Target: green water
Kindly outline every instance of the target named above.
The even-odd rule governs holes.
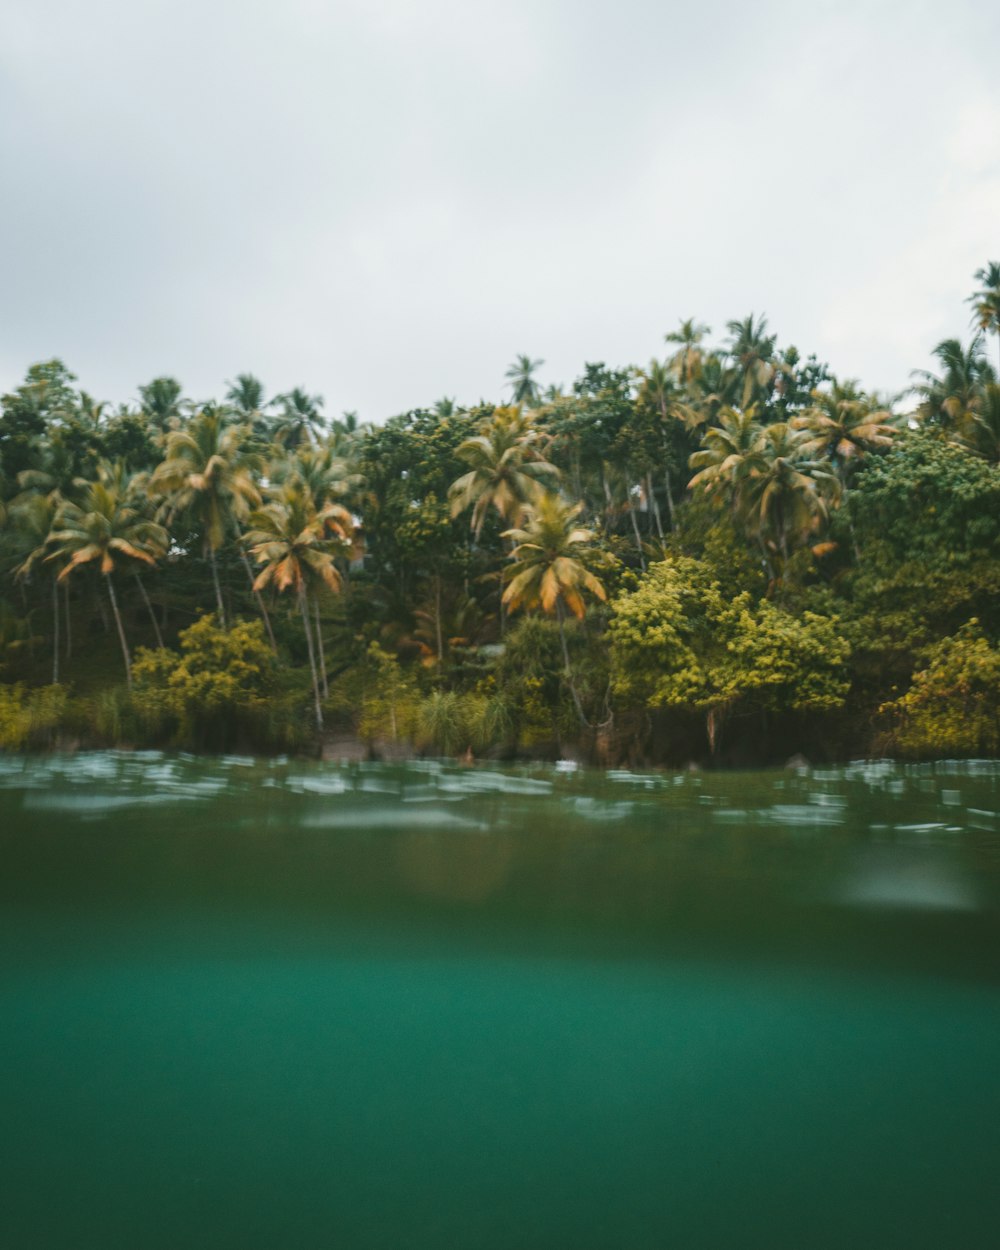
[[[30,760],[0,758],[0,1238],[2,1250],[441,1248],[995,1247],[1000,1232],[1000,768],[980,762],[905,769],[875,764],[812,773],[681,776],[465,770],[429,764],[399,768],[112,754]]]

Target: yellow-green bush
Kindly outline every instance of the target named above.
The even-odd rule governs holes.
[[[277,684],[273,657],[260,622],[237,622],[229,631],[219,628],[212,617],[207,615],[179,634],[180,654],[164,649],[140,649],[133,666],[132,704],[143,739],[150,741],[165,740],[212,749],[226,749],[238,743],[263,746],[287,745],[288,717],[278,717],[270,706]]]
[[[50,686],[29,690],[22,685],[0,685],[0,749],[13,751],[50,746],[56,737],[66,708],[67,692],[63,686]]]
[[[881,744],[884,748],[920,756],[1000,754],[1000,649],[994,647],[980,631],[979,622],[973,619],[955,635],[944,639],[928,649],[926,666],[914,674],[910,689],[898,699],[883,706],[882,712],[894,724]]]

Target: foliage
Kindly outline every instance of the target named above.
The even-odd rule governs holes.
[[[365,741],[388,740],[393,742],[412,741],[417,730],[420,716],[419,695],[415,679],[412,674],[404,670],[396,656],[385,650],[375,642],[368,647],[366,680],[357,723],[357,732]]]
[[[47,747],[52,746],[67,705],[67,690],[61,686],[48,686],[30,690],[21,684],[12,685],[0,684],[0,750],[12,751]]]
[[[133,665],[134,688],[131,700],[148,733],[155,738],[162,735],[180,744],[225,749],[240,741],[253,741],[259,732],[268,699],[275,685],[274,658],[259,622],[237,622],[229,631],[221,628],[212,616],[205,616],[179,634],[180,651],[140,649]]]
[[[827,711],[842,705],[849,686],[844,672],[850,645],[840,636],[836,620],[807,611],[798,618],[765,600],[755,603],[747,592],[728,600],[710,569],[697,561],[682,558],[654,564],[635,590],[620,595],[612,605],[613,616],[609,627],[613,689],[627,702],[637,702],[649,708],[668,707],[705,712],[709,742],[714,752],[720,722],[738,707],[781,712],[795,710]]]
[[[227,383],[223,400],[194,404],[176,378],[160,375],[138,388],[139,403],[114,408],[83,390],[61,360],[41,361],[0,402],[0,659],[26,690],[72,682],[60,732],[87,741],[321,746],[325,715],[381,745],[450,753],[576,750],[594,759],[649,754],[689,760],[702,720],[713,747],[725,727],[725,759],[811,728],[853,754],[879,748],[891,722],[898,750],[918,750],[933,686],[936,723],[965,687],[940,684],[960,645],[979,652],[1000,637],[1000,384],[991,348],[1000,345],[1000,267],[992,261],[975,273],[971,333],[942,340],[932,370],[915,374],[911,414],[780,340],[759,312],[726,322],[719,337],[692,317],[667,334],[664,355],[641,368],[589,361],[570,387],[539,385],[540,360],[519,355],[489,401],[471,407],[449,397],[371,426],[352,413],[324,419],[322,397],[301,386],[273,393],[250,371]],[[131,645],[141,647],[135,698],[129,695]],[[271,646],[264,665],[259,627],[245,634],[259,615]],[[965,641],[969,618],[980,621],[981,639]],[[119,685],[115,647],[120,648],[126,681]],[[311,692],[313,725],[301,714]]]
[[[1000,750],[1000,650],[983,635],[978,621],[973,619],[954,635],[940,640],[926,650],[925,667],[914,673],[911,688],[899,698],[883,706],[881,713],[894,724],[883,739],[883,745],[890,749],[918,756],[997,754]]]

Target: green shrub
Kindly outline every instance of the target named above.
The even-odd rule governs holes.
[[[1000,650],[983,637],[977,620],[973,619],[955,635],[944,639],[928,649],[926,667],[915,673],[910,689],[898,699],[880,709],[894,724],[879,745],[883,748],[919,756],[998,754],[1000,750]]]
[[[271,746],[271,737],[287,738],[288,715],[276,714],[268,705],[276,683],[273,657],[260,622],[238,622],[229,630],[220,629],[211,616],[206,616],[179,634],[180,654],[164,649],[140,649],[133,666],[133,692],[131,702],[141,734],[146,741],[170,740],[185,745],[222,751],[240,743]]]
[[[67,690],[61,686],[49,686],[28,690],[22,685],[0,685],[0,749],[11,751],[44,748],[52,745],[60,728],[67,703]]]

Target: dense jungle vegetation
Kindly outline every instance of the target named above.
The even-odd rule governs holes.
[[[138,403],[113,409],[89,395],[59,359],[32,365],[23,384],[0,400],[0,746],[143,745],[219,750],[312,751],[357,739],[376,753],[572,756],[603,762],[748,764],[806,756],[996,754],[1000,745],[1000,381],[990,344],[1000,345],[1000,263],[977,271],[971,340],[947,339],[934,349],[937,371],[917,373],[906,397],[878,397],[792,347],[781,348],[763,316],[730,322],[720,343],[692,319],[666,335],[666,356],[641,368],[587,364],[570,389],[539,386],[540,361],[522,355],[508,371],[502,402],[465,407],[448,398],[375,425],[323,417],[323,399],[299,388],[271,397],[253,374],[239,375],[219,402],[193,402],[171,376],[140,386]]]

